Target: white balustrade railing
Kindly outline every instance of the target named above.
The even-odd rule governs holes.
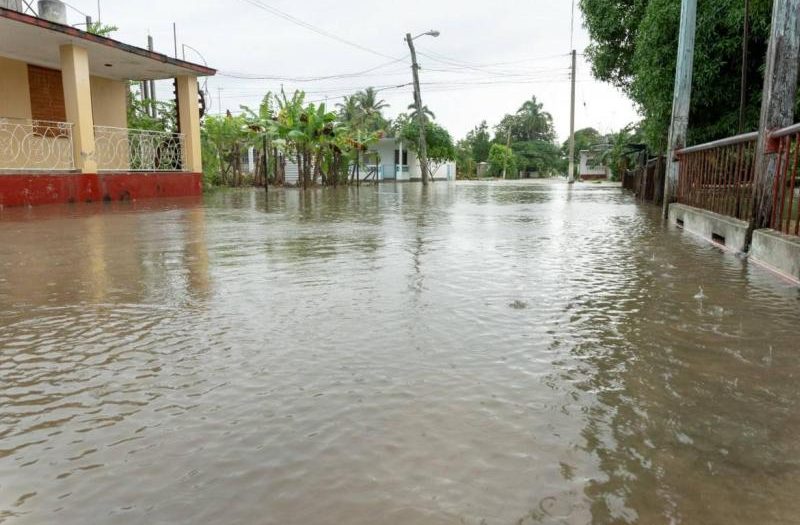
[[[61,171],[74,169],[72,124],[64,122],[19,119],[0,117],[0,173],[4,171]]]
[[[185,164],[183,156],[184,148],[184,135],[177,133],[99,126],[95,126],[95,159],[100,171],[183,171]]]

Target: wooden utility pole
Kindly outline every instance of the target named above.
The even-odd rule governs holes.
[[[686,146],[686,136],[688,128],[692,83],[696,25],[697,0],[682,0],[680,28],[672,112],[671,123],[669,133],[667,165],[665,178],[663,212],[666,218],[668,214],[669,206],[674,200],[677,186],[679,170],[679,164],[676,158],[676,151],[680,150]]]
[[[569,154],[569,164],[568,183],[573,184],[576,180],[574,175],[575,169],[575,112],[576,90],[576,50],[573,49],[571,53],[571,102],[570,125]]]
[[[425,125],[426,118],[424,114],[421,96],[417,59],[413,39],[410,33],[407,33],[406,38],[409,47],[412,60],[412,69],[414,89],[414,98],[417,111],[417,121],[419,130],[418,147],[418,155],[420,166],[423,186],[428,186],[427,151]]]
[[[776,173],[777,148],[769,138],[770,132],[793,124],[795,97],[797,91],[798,73],[798,63],[800,59],[800,0],[774,0],[771,27],[771,34],[767,53],[756,160],[754,203],[754,215],[750,230],[769,227],[772,212],[774,183]]]

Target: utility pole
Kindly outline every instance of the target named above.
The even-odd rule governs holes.
[[[419,130],[418,145],[418,154],[420,165],[423,186],[428,186],[427,151],[425,127],[425,122],[426,118],[424,114],[421,95],[418,70],[419,70],[413,39],[410,33],[407,33],[406,38],[409,47],[412,60],[412,67],[414,90],[414,98],[417,111],[417,121]]]
[[[177,60],[178,56],[177,33],[177,31],[176,24],[177,23],[173,22],[173,29],[174,49],[174,56]]]
[[[575,112],[576,90],[576,50],[573,49],[571,53],[571,102],[570,125],[569,156],[569,164],[568,183],[572,185],[575,181],[574,171],[575,169]]]
[[[672,112],[668,146],[668,156],[666,160],[666,171],[664,192],[663,215],[667,217],[670,205],[674,199],[678,182],[679,164],[676,158],[676,152],[686,146],[686,137],[688,126],[691,97],[695,40],[697,0],[682,0],[680,28]]]
[[[155,106],[156,99],[156,95],[155,80],[149,80],[149,91],[150,103],[149,107],[150,109],[150,113],[153,118],[157,118],[156,105]],[[151,35],[148,35],[148,49],[152,52],[154,48],[153,39]]]
[[[769,138],[770,132],[793,124],[795,97],[798,80],[798,69],[800,57],[800,0],[774,0],[773,7],[770,42],[768,46],[756,158],[756,163],[753,222],[748,233],[751,235],[753,229],[769,227],[772,213],[773,196],[778,154],[777,147]]]
[[[748,49],[749,43],[749,6],[750,0],[744,0],[744,17],[743,28],[742,51],[742,71],[740,91],[740,108],[738,132],[740,134],[744,133],[745,119],[745,115],[747,100],[747,85],[748,63],[748,57],[749,53]]]

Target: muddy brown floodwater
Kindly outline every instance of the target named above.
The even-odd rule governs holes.
[[[757,267],[661,223],[657,208],[639,206],[617,186],[550,183],[435,183],[426,194],[415,184],[318,191],[239,191],[212,193],[203,199],[2,210],[0,217],[0,522],[10,524],[488,524],[581,523],[708,524],[798,523],[800,519],[800,305],[798,289]]]

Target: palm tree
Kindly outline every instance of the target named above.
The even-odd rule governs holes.
[[[543,111],[543,104],[539,103],[534,95],[531,99],[522,104],[517,113],[518,121],[522,127],[521,131],[527,140],[539,140],[552,141],[554,137],[552,129],[552,117],[549,112]]]
[[[434,113],[429,109],[427,105],[423,105],[422,110],[422,114],[426,121],[429,120],[435,120],[436,118]],[[416,120],[418,117],[417,104],[413,103],[407,107],[411,112],[409,116],[412,120]]]
[[[383,100],[379,100],[377,97],[377,92],[374,87],[369,87],[364,90],[356,94],[359,104],[359,106],[364,115],[368,117],[381,113],[381,110],[390,106]]]
[[[345,96],[342,103],[337,103],[336,106],[338,109],[339,117],[341,121],[349,125],[358,124],[362,119],[362,113],[361,102],[358,92],[355,95]]]

